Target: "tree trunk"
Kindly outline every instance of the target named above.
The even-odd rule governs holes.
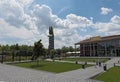
[[[37,59],[36,62],[37,62],[37,66],[39,66],[39,59]]]

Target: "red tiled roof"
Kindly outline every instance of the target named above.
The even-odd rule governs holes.
[[[92,42],[105,41],[109,40],[120,39],[120,35],[112,35],[114,36],[110,36],[100,37],[101,36],[92,37],[88,39],[83,40],[77,43],[75,43],[75,45],[79,45],[79,44]]]

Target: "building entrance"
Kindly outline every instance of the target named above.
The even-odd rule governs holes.
[[[117,56],[120,56],[120,49],[117,49],[116,52]]]

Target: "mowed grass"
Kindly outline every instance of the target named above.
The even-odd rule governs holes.
[[[51,72],[58,73],[69,71],[79,69],[82,67],[80,64],[67,63],[57,62],[41,61],[39,62],[39,66],[37,66],[36,62],[23,63],[15,64],[15,66],[18,66],[28,68],[39,70]],[[86,65],[86,67],[90,66],[91,65]]]
[[[95,77],[96,80],[100,80],[106,82],[120,82],[120,67],[114,67],[110,69],[106,72]]]
[[[99,62],[97,61],[105,62],[109,60],[109,58],[64,58],[61,60],[71,61],[75,61],[88,62]]]

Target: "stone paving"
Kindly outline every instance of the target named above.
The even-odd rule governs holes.
[[[102,72],[104,72],[103,67],[95,66],[89,67],[85,69],[80,69],[68,72],[60,73],[56,74],[47,72],[39,71],[31,69],[23,68],[9,65],[1,64],[0,65],[0,81],[7,82],[100,82],[98,81],[90,80],[88,79]],[[108,69],[114,66],[114,63],[117,63],[120,59],[120,58],[113,58],[106,63],[107,65],[107,67]]]

